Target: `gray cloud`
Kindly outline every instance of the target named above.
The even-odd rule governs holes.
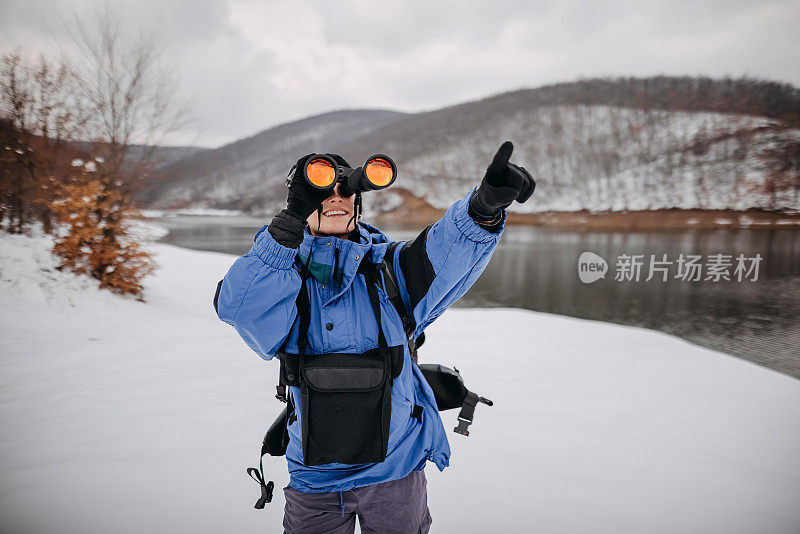
[[[511,89],[598,75],[636,75],[665,74],[749,75],[800,84],[800,1],[675,1],[625,2],[577,1],[424,2],[420,0],[377,3],[361,0],[344,0],[334,3],[323,0],[203,0],[126,0],[117,4],[131,28],[146,27],[162,37],[168,61],[174,65],[182,80],[182,88],[194,103],[198,133],[186,132],[181,141],[216,146],[276,124],[336,108],[379,107],[410,111],[430,109]],[[30,52],[45,50],[64,35],[58,30],[70,7],[80,14],[88,11],[95,3],[79,0],[68,5],[52,0],[29,2],[4,0],[0,25],[0,53],[19,46]]]

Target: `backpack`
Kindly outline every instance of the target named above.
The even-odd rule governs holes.
[[[469,436],[468,426],[473,422],[475,406],[480,402],[492,406],[493,402],[467,389],[458,370],[437,364],[420,364],[419,368],[433,390],[439,411],[461,408],[454,432]],[[247,468],[247,474],[260,485],[261,495],[255,505],[255,509],[261,509],[273,499],[274,481],[264,482],[263,455],[284,456],[288,445],[288,425],[296,421],[296,414],[286,390],[286,385],[293,385],[291,372],[287,374],[284,353],[281,358],[281,368],[276,398],[287,405],[270,426],[263,438],[258,468]],[[393,266],[393,261],[398,243],[393,241],[389,246],[382,262],[376,265],[369,261],[369,252],[361,261],[358,271],[365,276],[369,290],[374,291],[374,285],[382,286],[402,320],[412,361],[416,364],[418,359],[417,350],[424,342],[424,333],[415,338],[414,333],[416,325],[413,316],[408,314],[398,289],[397,278]],[[305,282],[308,275],[304,267],[301,271],[302,284],[297,303],[301,330],[308,327],[308,303]],[[422,407],[417,405],[410,416],[420,418]],[[378,305],[373,302],[373,312],[379,317]],[[284,351],[286,342],[279,353]],[[305,339],[299,341],[305,345]]]

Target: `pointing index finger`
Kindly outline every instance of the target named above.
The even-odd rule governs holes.
[[[497,172],[501,172],[506,166],[513,151],[513,143],[510,141],[505,141],[500,147],[494,157],[490,167],[490,171]]]

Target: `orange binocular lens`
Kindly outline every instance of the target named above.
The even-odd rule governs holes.
[[[374,157],[368,160],[364,168],[365,178],[376,188],[383,188],[389,186],[394,180],[396,173],[392,164],[385,157]]]
[[[337,171],[334,165],[330,160],[322,158],[311,158],[305,169],[305,175],[308,182],[315,187],[322,189],[326,189],[330,188],[335,184],[337,177]]]

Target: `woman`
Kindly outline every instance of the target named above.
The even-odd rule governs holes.
[[[449,464],[450,449],[433,393],[411,355],[402,321],[383,289],[375,266],[391,260],[404,306],[414,322],[414,338],[469,289],[488,263],[502,233],[506,208],[515,200],[525,202],[536,185],[525,169],[508,162],[514,146],[508,141],[499,148],[480,185],[449,207],[444,216],[411,241],[394,244],[378,229],[360,221],[360,193],[342,196],[339,183],[329,192],[308,186],[302,172],[309,155],[298,160],[290,185],[287,207],[256,234],[252,249],[232,265],[218,290],[217,311],[219,318],[235,327],[247,344],[265,361],[280,356],[282,381],[290,386],[289,404],[295,416],[289,418],[286,456],[291,480],[285,490],[284,532],[353,532],[357,515],[363,532],[400,533],[428,532],[430,524],[424,468],[429,460],[442,470]],[[341,167],[350,167],[342,157],[328,153]]]

